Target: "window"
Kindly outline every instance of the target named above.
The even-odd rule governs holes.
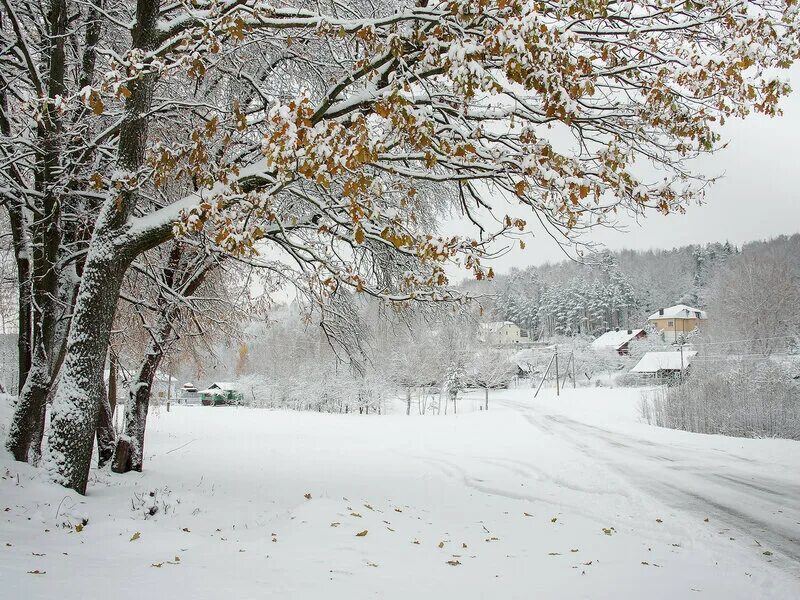
[[[674,321],[670,320],[667,322],[667,326],[669,327],[673,327],[674,325]]]

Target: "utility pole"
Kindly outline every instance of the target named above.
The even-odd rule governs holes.
[[[555,348],[554,361],[555,365],[555,369],[556,389],[557,396],[560,396],[559,368],[558,355],[558,348],[556,344]]]
[[[684,355],[683,350],[684,346],[683,342],[681,342],[680,347],[680,359],[681,363],[680,380],[682,384],[684,377]]]

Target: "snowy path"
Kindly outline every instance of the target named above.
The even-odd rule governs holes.
[[[800,475],[795,467],[776,470],[773,464],[727,452],[721,449],[697,444],[694,436],[675,435],[661,442],[587,423],[563,415],[549,414],[531,403],[504,401],[503,403],[523,412],[525,417],[538,432],[556,437],[572,446],[597,468],[605,468],[622,477],[628,485],[636,488],[675,509],[712,519],[728,526],[723,530],[739,536],[746,543],[759,545],[777,552],[783,565],[800,577]],[[695,442],[687,445],[674,439],[679,436]]]
[[[146,473],[122,476],[94,472],[89,497],[82,498],[42,481],[38,471],[0,457],[0,597],[86,599],[85,589],[112,590],[116,598],[209,599],[408,599],[642,598],[789,599],[799,598],[800,443],[780,440],[744,440],[657,429],[637,422],[638,390],[589,390],[531,400],[530,390],[502,390],[492,395],[490,412],[470,412],[481,393],[463,401],[458,415],[434,417],[327,415],[226,408],[183,408],[151,415]]]

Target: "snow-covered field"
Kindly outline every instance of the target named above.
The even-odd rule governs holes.
[[[0,456],[0,596],[11,599],[160,598],[176,599],[433,598],[800,598],[800,442],[736,439],[659,429],[638,422],[639,390],[568,390],[558,399],[550,392],[533,401],[530,389],[498,390],[491,395],[491,410],[427,417],[335,415],[228,408],[180,407],[150,415],[144,474],[113,475],[94,472],[87,498],[46,483],[35,469]]]

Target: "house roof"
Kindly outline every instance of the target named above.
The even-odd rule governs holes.
[[[641,329],[638,329],[626,330],[608,331],[600,336],[591,343],[591,346],[595,348],[612,348],[617,350],[622,346],[638,336],[645,330]]]
[[[240,391],[238,385],[234,383],[230,382],[213,382],[207,389],[201,390],[197,393],[202,393],[211,394],[228,391]]]
[[[648,320],[667,318],[692,318],[707,319],[707,314],[705,311],[683,304],[679,304],[663,309],[663,314],[657,311],[648,317]]]
[[[493,331],[497,331],[501,329],[506,326],[516,326],[515,322],[507,321],[498,321],[494,322],[488,322],[479,324],[481,328],[486,330]]]
[[[697,351],[691,351],[685,350],[683,353],[683,359],[682,361],[680,351],[651,352],[647,352],[635,366],[630,371],[634,373],[655,373],[664,370],[680,371],[682,362],[684,367],[689,365],[693,357],[697,355]]]

